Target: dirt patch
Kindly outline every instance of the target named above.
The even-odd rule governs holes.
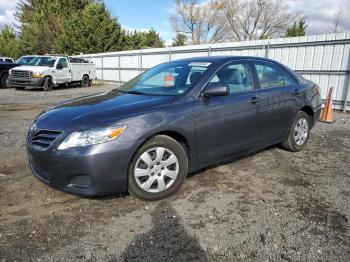
[[[111,85],[90,88],[68,88],[51,92],[31,91],[20,91],[9,89],[0,89],[0,260],[13,261],[49,260],[54,261],[152,261],[156,260],[185,261],[347,261],[350,256],[350,114],[335,113],[336,123],[332,124],[319,123],[312,131],[308,146],[302,152],[292,153],[275,146],[236,160],[207,168],[189,176],[182,190],[166,200],[154,202],[144,202],[127,195],[90,199],[69,195],[49,188],[33,177],[27,165],[25,146],[26,132],[34,117],[47,107],[64,100],[113,89]]]

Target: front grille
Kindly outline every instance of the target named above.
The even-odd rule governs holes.
[[[88,175],[78,175],[74,177],[71,182],[70,185],[71,186],[79,188],[83,188],[85,189],[89,188],[89,187],[91,183],[91,177]]]
[[[12,70],[12,77],[15,78],[22,78],[20,79],[26,78],[28,79],[32,77],[32,72],[30,71],[14,70]]]
[[[40,130],[33,133],[30,132],[29,135],[29,140],[32,146],[33,146],[42,150],[47,149],[56,139],[62,132],[60,131],[44,130]]]

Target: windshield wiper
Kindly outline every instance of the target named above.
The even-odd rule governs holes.
[[[131,90],[130,91],[126,91],[126,93],[131,94],[146,95],[145,93],[139,91]]]
[[[122,93],[133,94],[142,95],[146,95],[148,94],[139,91],[133,90],[128,91],[117,89],[119,88],[114,89],[118,92]]]

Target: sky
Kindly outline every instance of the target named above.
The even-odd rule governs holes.
[[[161,36],[169,46],[175,34],[169,22],[169,18],[175,0],[104,0],[107,6],[115,17],[118,17],[118,22],[125,28],[131,30],[147,30],[152,28],[159,32]],[[308,26],[307,30],[307,34],[313,34],[326,33],[329,28],[336,13],[342,9],[343,24],[341,29],[344,31],[350,31],[350,0],[285,0],[293,10],[303,13],[306,17]],[[20,0],[0,0],[0,29],[6,24],[12,26],[15,21],[13,14],[16,9],[16,4]]]

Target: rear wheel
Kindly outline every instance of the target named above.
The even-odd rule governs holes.
[[[81,87],[89,87],[90,85],[90,81],[89,77],[90,76],[84,75],[81,82]]]
[[[49,77],[45,77],[44,80],[43,87],[44,91],[51,91],[53,88],[53,83],[51,78]]]
[[[188,162],[187,155],[184,149],[176,140],[164,135],[159,135],[151,139],[142,146],[137,152],[129,168],[128,180],[129,188],[129,192],[136,197],[147,200],[156,200],[168,197],[178,191],[183,183],[186,177],[188,169]]]
[[[0,87],[4,88],[8,88],[9,87],[9,83],[8,74],[5,73],[4,76],[3,74],[0,80]]]
[[[303,111],[299,111],[294,120],[292,125],[287,139],[286,140],[282,142],[282,147],[286,149],[287,150],[295,152],[298,151],[302,150],[306,145],[308,141],[310,134],[311,125],[310,116],[306,113]]]

